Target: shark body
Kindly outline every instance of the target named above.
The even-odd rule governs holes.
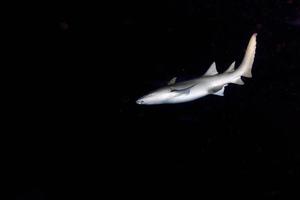
[[[241,80],[242,75],[244,77],[251,78],[252,74],[251,72],[254,60],[256,47],[256,39],[257,35],[255,32],[251,37],[247,47],[246,52],[242,61],[239,67],[235,69],[235,61],[230,66],[224,73],[220,74],[217,71],[215,62],[213,63],[204,75],[199,78],[194,79],[182,82],[176,83],[176,77],[169,82],[167,86],[163,87],[152,92],[151,93],[140,98],[135,102],[138,104],[150,105],[155,104],[170,104],[187,102],[192,101],[205,96],[212,94],[222,96],[224,96],[224,90],[226,86],[231,83],[242,85],[245,83]]]

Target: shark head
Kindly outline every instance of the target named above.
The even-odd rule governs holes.
[[[160,89],[159,89],[152,92],[140,98],[136,101],[137,104],[148,105],[160,104],[165,103],[169,103],[171,99],[178,95],[177,93],[173,91],[170,87],[165,87]]]

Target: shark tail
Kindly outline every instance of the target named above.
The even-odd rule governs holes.
[[[256,48],[256,39],[257,33],[254,33],[250,39],[250,40],[247,47],[245,55],[242,62],[240,66],[237,70],[240,71],[242,77],[243,76],[249,78],[253,77],[252,76],[252,68],[254,60]]]

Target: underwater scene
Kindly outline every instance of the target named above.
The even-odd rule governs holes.
[[[29,12],[32,16],[22,19],[28,29],[24,50],[13,73],[13,105],[10,117],[12,121],[10,126],[14,133],[14,168],[16,199],[123,199],[216,199],[232,198],[241,199],[299,199],[300,162],[300,0],[272,0],[268,1],[254,0],[229,1],[213,0],[188,0],[142,1],[130,0],[92,3],[61,2],[43,6],[33,12]]]

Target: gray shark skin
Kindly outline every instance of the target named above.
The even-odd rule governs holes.
[[[235,69],[235,61],[231,65],[224,73],[220,74],[217,72],[215,63],[213,63],[204,75],[199,78],[194,79],[182,82],[176,83],[176,77],[169,82],[167,86],[163,87],[152,92],[151,93],[140,98],[135,102],[138,104],[148,105],[159,104],[171,104],[187,102],[192,101],[211,94],[215,95],[224,96],[224,90],[227,85],[231,83],[241,85],[245,84],[244,83],[241,78],[242,77],[252,78],[252,74],[251,72],[254,60],[256,47],[256,39],[257,35],[255,32],[251,37],[249,42],[243,59],[239,67]]]

